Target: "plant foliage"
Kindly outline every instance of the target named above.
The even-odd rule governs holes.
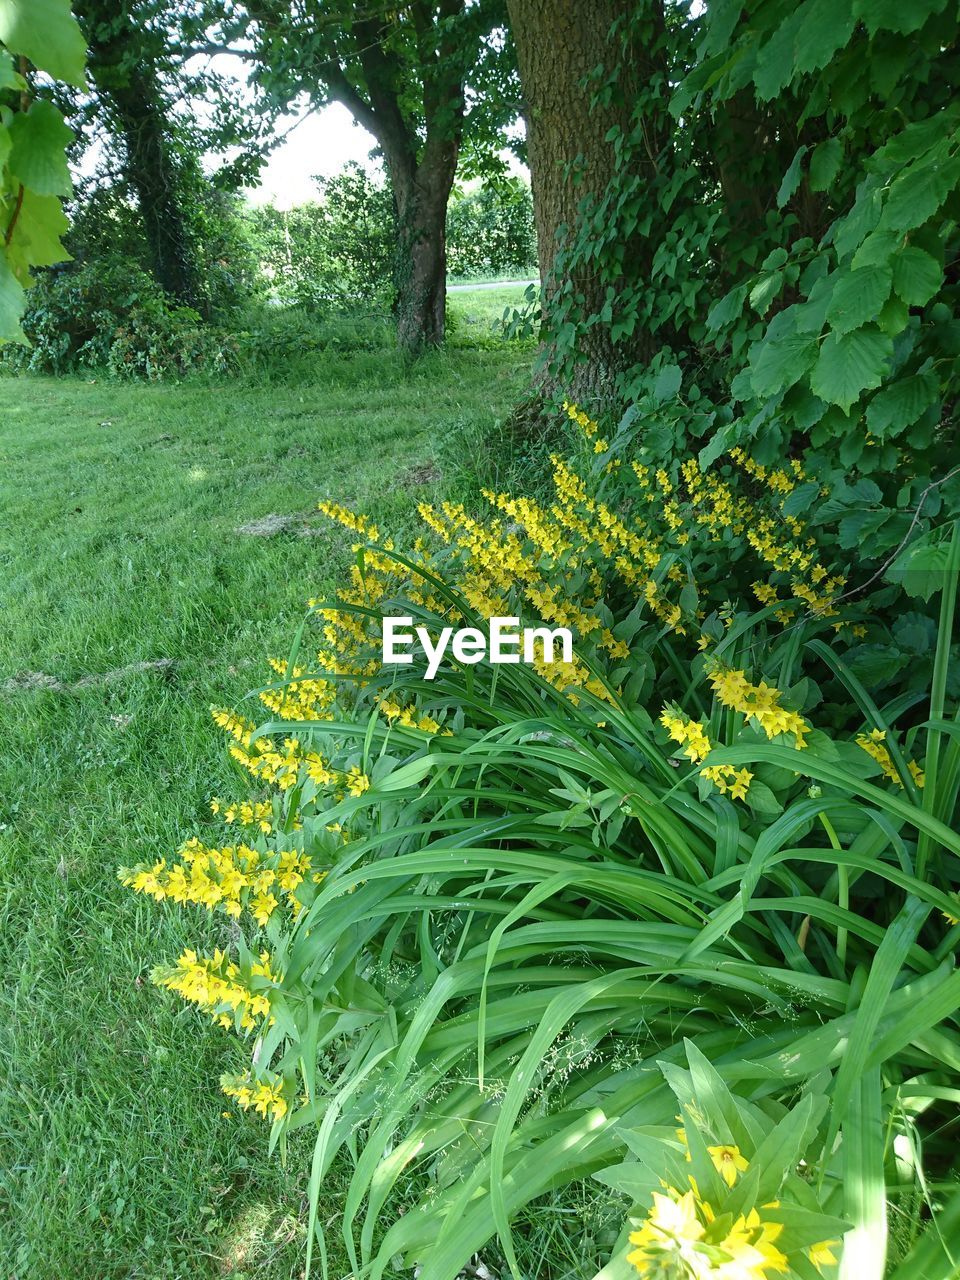
[[[57,107],[46,98],[33,96],[29,79],[31,66],[55,79],[76,85],[84,84],[84,40],[66,0],[0,0],[0,341],[24,339],[20,321],[25,304],[25,292],[32,282],[32,270],[61,261],[68,256],[60,240],[68,227],[61,200],[72,192],[65,151],[73,136]]]

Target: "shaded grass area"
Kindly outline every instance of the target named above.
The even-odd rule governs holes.
[[[230,1109],[218,1089],[218,1076],[241,1065],[233,1040],[148,982],[150,967],[190,945],[230,941],[222,923],[137,899],[117,884],[116,867],[169,853],[207,821],[210,796],[244,794],[206,709],[213,702],[234,704],[259,680],[262,654],[286,651],[308,595],[322,595],[350,555],[346,542],[313,509],[321,496],[357,504],[390,529],[409,523],[416,500],[438,496],[433,446],[446,434],[501,415],[523,394],[530,351],[501,345],[437,355],[406,373],[390,351],[318,357],[298,385],[149,386],[26,378],[0,380],[0,719],[4,727],[0,774],[0,1275],[39,1280],[235,1277],[287,1279],[302,1269],[307,1136],[283,1164],[266,1156],[266,1126]],[[338,1180],[325,1187],[322,1213],[336,1218]]]

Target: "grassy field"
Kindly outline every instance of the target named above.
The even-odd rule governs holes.
[[[347,555],[345,541],[314,511],[317,498],[331,496],[370,511],[389,529],[408,523],[416,500],[434,496],[443,481],[433,461],[436,442],[452,431],[490,421],[517,401],[529,372],[530,352],[489,340],[489,317],[503,309],[501,290],[455,297],[456,347],[405,372],[390,352],[318,357],[295,385],[141,385],[25,378],[0,380],[0,562],[0,709],[4,747],[0,762],[0,1276],[5,1280],[201,1280],[206,1277],[288,1280],[301,1272],[305,1153],[294,1148],[286,1169],[266,1155],[266,1127],[255,1118],[229,1111],[216,1082],[240,1060],[231,1038],[149,983],[149,968],[191,943],[222,940],[221,925],[135,898],[117,883],[116,867],[172,852],[186,835],[204,830],[210,796],[243,794],[207,710],[212,702],[234,704],[257,679],[261,655],[286,651],[308,594],[323,594]],[[336,1186],[329,1187],[327,1211],[336,1212]]]

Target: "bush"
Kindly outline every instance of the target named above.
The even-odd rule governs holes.
[[[308,306],[316,314],[323,316],[345,311],[389,312],[392,303],[396,229],[392,194],[386,184],[374,180],[356,164],[350,164],[342,173],[326,179],[317,179],[321,200],[283,211],[269,205],[250,208],[246,214],[251,239],[267,289],[280,303]]]
[[[96,369],[120,378],[142,377],[150,380],[199,373],[218,373],[236,368],[237,343],[229,334],[204,324],[198,313],[187,307],[171,305],[165,294],[144,271],[119,263],[101,263],[46,273],[30,292],[23,327],[31,346],[4,348],[2,362],[13,369],[59,374]]]
[[[911,548],[912,588],[939,597],[939,633],[927,688],[878,704],[845,663],[845,647],[886,627],[867,603],[847,609],[843,565],[820,557],[802,517],[784,509],[806,481],[799,463],[766,470],[739,449],[705,473],[689,458],[675,479],[600,438],[598,425],[570,406],[588,447],[579,465],[555,458],[550,501],[488,493],[494,515],[478,521],[455,503],[419,509],[428,534],[406,554],[364,517],[324,503],[357,542],[351,581],[333,601],[316,602],[291,654],[261,691],[265,724],[224,709],[214,713],[256,789],[245,802],[213,804],[231,834],[187,841],[177,858],[121,872],[128,886],[159,899],[224,912],[242,926],[236,955],[184,953],[154,978],[254,1044],[250,1070],[223,1078],[225,1093],[273,1121],[274,1131],[319,1126],[310,1185],[310,1249],[322,1233],[316,1214],[319,1185],[338,1150],[360,1148],[341,1226],[354,1266],[378,1278],[398,1255],[421,1266],[422,1280],[450,1280],[496,1236],[514,1274],[524,1273],[511,1223],[539,1197],[593,1179],[619,1197],[625,1225],[603,1280],[676,1275],[764,1277],[768,1271],[811,1280],[845,1250],[844,1274],[879,1280],[888,1258],[899,1280],[950,1275],[949,1242],[960,1221],[958,1170],[950,1129],[960,1067],[960,977],[952,959],[960,936],[957,707],[947,692],[960,555],[960,529],[935,548]],[[419,650],[410,666],[380,665],[380,616],[408,614],[431,631],[505,615],[570,627],[578,638],[571,662],[508,666],[445,664],[431,681]],[[414,1210],[393,1215],[390,1200],[403,1174],[424,1189]]]
[[[455,191],[451,197],[447,215],[447,260],[449,273],[457,277],[513,275],[525,276],[537,273],[537,250],[531,193],[527,184],[516,178],[505,178],[496,183],[487,183],[470,192]]]

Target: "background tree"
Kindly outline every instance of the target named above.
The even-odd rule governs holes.
[[[108,186],[125,189],[137,207],[150,274],[172,299],[206,312],[217,289],[211,287],[212,266],[222,246],[224,214],[222,192],[228,193],[253,177],[264,158],[265,133],[273,122],[257,102],[240,105],[235,85],[207,70],[191,75],[186,66],[190,56],[189,42],[198,13],[188,0],[77,0],[76,10],[88,43],[90,94],[72,96],[70,117],[87,142],[95,136],[105,149]],[[212,183],[202,163],[230,148],[238,152],[228,165],[221,163]]]
[[[465,133],[477,126],[473,144],[497,142],[490,121],[500,116],[487,103],[475,113],[467,104],[467,90],[487,45],[487,60],[510,59],[508,46],[489,39],[505,18],[499,0],[443,0],[433,5],[420,0],[403,8],[387,3],[348,4],[301,0],[293,6],[273,0],[249,0],[244,10],[232,9],[222,17],[219,40],[208,40],[203,47],[212,52],[225,48],[256,58],[255,78],[285,107],[303,95],[316,106],[340,101],[378,142],[398,212],[397,329],[400,349],[412,356],[443,341],[445,324],[445,214]]]

